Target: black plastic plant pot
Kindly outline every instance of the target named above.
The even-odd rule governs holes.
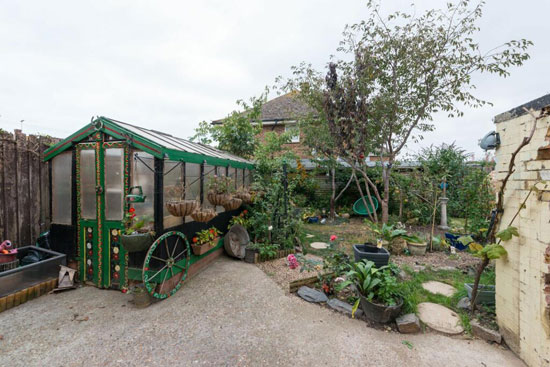
[[[403,301],[404,300],[400,299],[398,304],[393,306],[383,305],[377,304],[370,301],[366,298],[360,295],[360,304],[363,311],[368,320],[384,324],[394,320],[400,313],[403,305]]]
[[[255,249],[246,248],[245,250],[245,254],[244,261],[248,263],[254,263],[255,261],[255,254],[259,252],[257,251],[259,250]]]
[[[366,259],[374,262],[376,267],[384,266],[388,264],[390,255],[386,248],[378,248],[377,246],[367,243],[365,244],[354,244],[353,247],[354,252],[355,262],[358,262]]]
[[[125,250],[129,252],[138,252],[146,250],[151,246],[154,241],[154,236],[150,233],[138,233],[134,234],[126,235],[121,235],[121,243]]]

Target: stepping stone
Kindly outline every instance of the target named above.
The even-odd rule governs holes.
[[[327,296],[324,293],[308,287],[307,286],[303,286],[299,288],[298,292],[297,292],[300,297],[309,302],[316,303],[327,302],[328,300]]]
[[[419,320],[417,316],[413,313],[409,313],[401,316],[396,319],[397,327],[400,333],[408,334],[409,333],[417,333],[421,331]]]
[[[314,242],[310,244],[311,247],[315,249],[325,249],[329,248],[329,244],[322,242]]]
[[[452,335],[460,334],[464,331],[460,319],[456,313],[449,309],[441,305],[428,302],[418,304],[418,316],[420,320],[430,328],[441,333]]]
[[[353,306],[347,303],[335,298],[331,299],[327,302],[328,306],[337,311],[340,312],[347,314],[351,317],[352,313],[352,310]],[[358,318],[362,316],[363,312],[360,307],[358,308],[355,313],[354,317]]]
[[[441,282],[435,281],[429,281],[422,284],[422,287],[429,292],[433,294],[439,294],[447,297],[451,297],[457,290],[453,287],[447,284]]]

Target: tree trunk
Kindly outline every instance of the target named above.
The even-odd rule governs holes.
[[[485,257],[484,256],[483,260],[479,264],[476,273],[474,284],[472,289],[471,310],[471,314],[473,315],[476,309],[476,301],[477,297],[480,278],[484,270],[487,266],[489,263],[489,258]]]
[[[383,161],[382,164],[382,168],[383,168],[382,172],[383,188],[384,192],[383,195],[383,199],[381,203],[382,213],[382,223],[387,223],[389,218],[389,211],[390,189],[389,191],[390,181],[391,170],[393,163],[393,159],[394,158],[390,157],[388,162],[385,166]]]
[[[330,169],[331,179],[331,188],[330,209],[329,218],[332,222],[335,218],[335,211],[336,193],[335,172],[335,168]]]

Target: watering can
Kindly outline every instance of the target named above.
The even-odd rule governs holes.
[[[129,203],[141,203],[145,202],[146,197],[147,196],[143,195],[143,191],[141,186],[133,186],[129,188],[128,193],[125,198],[126,202]],[[135,194],[134,191],[138,191]]]

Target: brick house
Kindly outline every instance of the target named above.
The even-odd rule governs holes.
[[[272,131],[280,134],[286,131],[291,131],[296,132],[289,144],[285,144],[285,148],[293,151],[300,159],[306,159],[310,157],[309,151],[308,147],[303,144],[303,137],[298,130],[297,119],[311,113],[311,108],[294,96],[292,92],[277,97],[266,102],[262,106],[261,120],[262,124],[262,130],[260,134],[261,140],[266,133]],[[212,121],[212,124],[223,124],[223,119]]]
[[[519,229],[519,236],[503,244],[509,255],[496,261],[496,311],[499,328],[507,344],[530,366],[550,366],[550,124],[550,115],[538,120],[531,142],[520,151],[515,160],[515,170],[507,184],[504,195],[504,211],[500,229],[504,229],[510,222],[529,194],[526,204],[512,224]],[[535,111],[536,116],[546,106],[550,105],[550,94],[496,116],[494,120],[501,144],[496,148],[496,162],[495,176],[497,188],[507,173],[511,155],[517,148],[524,137],[528,136],[531,131],[535,120],[524,108]],[[535,183],[539,191],[529,192]]]

